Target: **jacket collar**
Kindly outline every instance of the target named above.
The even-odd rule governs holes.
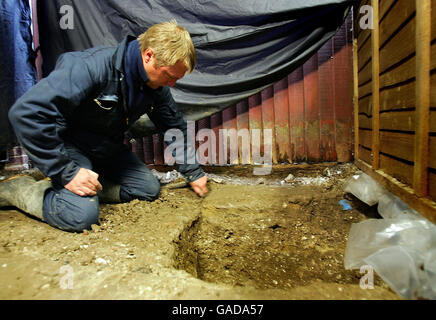
[[[137,38],[131,35],[127,35],[118,46],[113,56],[113,63],[117,71],[124,73],[124,58],[127,47],[130,42],[136,39]]]
[[[130,125],[128,116],[127,103],[127,87],[125,79],[124,68],[124,58],[126,51],[128,43],[136,39],[136,38],[128,34],[117,47],[113,56],[112,61],[115,68],[120,74],[120,82],[122,101],[123,108],[126,119],[127,124]]]
[[[126,77],[129,78],[128,83],[132,82],[135,83],[141,83],[142,86],[146,85],[149,80],[148,76],[144,68],[142,58],[138,41],[134,41],[128,43],[124,59],[124,69]]]

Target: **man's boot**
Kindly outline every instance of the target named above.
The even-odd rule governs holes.
[[[97,193],[100,203],[121,203],[120,194],[121,185],[115,183],[110,180],[103,178],[99,179],[103,189]]]
[[[32,176],[15,176],[0,182],[0,205],[7,206],[14,206],[31,215],[43,220],[43,202],[45,193],[47,189],[51,188],[51,182],[48,180],[44,180],[36,181]]]

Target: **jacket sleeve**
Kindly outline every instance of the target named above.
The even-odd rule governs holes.
[[[62,132],[66,127],[66,120],[80,104],[83,99],[93,90],[95,85],[86,63],[79,57],[73,53],[68,53],[63,55],[58,59],[55,70],[35,85],[15,102],[8,114],[10,122],[20,143],[29,157],[41,171],[55,182],[63,186],[73,179],[80,167],[69,158],[64,147],[64,143],[61,137]]]
[[[178,170],[187,181],[190,182],[194,181],[204,176],[205,174],[197,160],[195,154],[195,145],[190,145],[188,140],[187,129],[187,124],[182,115],[178,110],[176,102],[174,100],[168,87],[164,87],[160,89],[159,94],[155,96],[153,110],[148,115],[150,119],[155,125],[160,133],[164,134],[170,129],[179,129],[183,135],[183,146],[178,146],[183,149],[183,158],[177,157],[175,162],[178,166]],[[171,143],[179,144],[182,142],[177,140]]]

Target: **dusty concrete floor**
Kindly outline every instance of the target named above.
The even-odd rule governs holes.
[[[200,198],[187,188],[162,190],[160,198],[152,203],[136,200],[126,204],[102,205],[99,224],[94,226],[92,231],[81,233],[68,233],[55,229],[12,208],[0,211],[0,299],[248,299],[400,299],[381,279],[375,276],[375,289],[361,289],[359,283],[362,273],[343,269],[343,257],[351,224],[376,216],[376,209],[368,207],[350,195],[344,194],[342,184],[357,169],[352,165],[322,165],[276,166],[271,175],[263,177],[249,177],[250,168],[220,168],[210,169],[209,196]],[[353,209],[345,212],[338,201],[349,198]],[[287,182],[283,181],[290,173],[294,176]]]

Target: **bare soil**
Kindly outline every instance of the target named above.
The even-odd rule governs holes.
[[[189,188],[163,188],[159,199],[151,203],[137,200],[124,204],[102,205],[98,225],[94,225],[92,230],[81,233],[70,233],[58,230],[11,207],[0,210],[0,299],[289,299],[401,299],[376,275],[374,289],[362,289],[359,284],[363,275],[357,270],[345,270],[343,260],[351,224],[378,216],[376,208],[367,206],[341,189],[344,181],[358,170],[352,164],[329,164],[315,165],[284,165],[274,167],[271,176],[252,176],[252,167],[207,167],[210,193],[204,198],[197,197]],[[345,211],[339,203],[343,198],[350,201],[353,210]],[[2,171],[0,175],[7,176],[13,173]]]

